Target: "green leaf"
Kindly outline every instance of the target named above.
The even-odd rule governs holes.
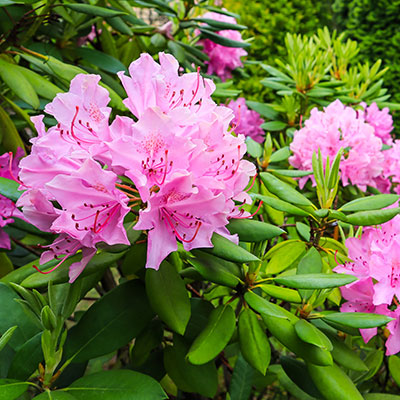
[[[19,185],[16,181],[2,177],[0,177],[0,194],[15,202],[16,202],[23,192],[18,190]]]
[[[240,314],[238,324],[239,341],[241,352],[245,360],[254,368],[264,375],[265,374],[271,359],[271,351],[268,339],[264,331],[261,327],[256,314],[249,309],[244,308]]]
[[[266,258],[272,257],[266,267],[266,273],[271,274],[275,274],[279,273],[283,271],[295,262],[298,258],[302,256],[306,248],[305,242],[299,241],[285,241],[276,246],[272,247],[272,249],[265,255],[265,259]]]
[[[296,222],[296,228],[301,237],[308,242],[310,241],[311,235],[311,230],[310,226],[305,224],[301,222]],[[319,270],[318,272],[320,272]]]
[[[203,27],[198,28],[201,32],[203,37],[204,37],[211,40],[216,43],[226,47],[241,48],[245,48],[250,47],[250,43],[249,43],[242,41],[238,41],[227,38],[216,33],[210,30]]]
[[[63,390],[71,395],[78,400],[97,400],[100,398],[104,400],[126,399],[127,400],[148,400],[167,399],[168,397],[158,382],[152,378],[148,376],[135,371],[118,369],[120,370],[112,370],[104,371],[82,377],[74,382],[68,387]]]
[[[349,284],[357,280],[357,278],[351,275],[341,274],[303,274],[301,275],[282,276],[274,278],[275,282],[292,288],[301,289],[320,289],[337,287]]]
[[[146,274],[146,291],[152,308],[169,327],[176,332],[183,335],[190,317],[190,303],[187,291],[184,283],[174,266],[166,261],[163,261],[158,271],[153,269],[147,269]]]
[[[81,4],[77,3],[79,4],[63,4],[64,7],[80,13],[107,18],[112,17],[124,15],[127,15],[127,13],[123,11],[117,10],[113,10],[108,8],[90,5],[88,4]]]
[[[192,253],[196,258],[189,258],[188,262],[200,273],[203,278],[215,283],[233,288],[237,286],[240,281],[241,271],[237,265],[235,264],[199,250],[192,250]]]
[[[69,394],[65,392],[58,390],[57,391],[53,391],[49,392],[47,391],[42,393],[34,398],[36,400],[76,400],[76,398]]]
[[[207,18],[198,17],[193,20],[196,21],[202,22],[207,24],[213,28],[217,28],[219,30],[243,30],[247,29],[247,27],[243,25],[229,23]]]
[[[305,392],[297,385],[295,384],[293,380],[289,378],[289,377],[280,365],[277,365],[277,366],[276,370],[279,382],[283,387],[284,389],[294,396],[295,399],[300,400],[316,400],[316,398],[309,395]]]
[[[390,373],[392,377],[398,386],[400,386],[400,359],[398,356],[394,355],[393,355],[389,357],[389,363],[388,361],[389,369]]]
[[[16,380],[10,379],[0,379],[0,399],[9,400],[14,400],[18,398],[20,396],[27,391],[29,384],[30,383],[25,382],[21,382]]]
[[[331,366],[319,366],[311,364],[308,364],[308,370],[316,386],[321,393],[323,393],[326,400],[363,400],[363,398],[354,384],[348,376],[335,364]]]
[[[192,344],[187,355],[187,358],[190,363],[197,365],[205,364],[213,359],[225,348],[232,336],[236,325],[236,319],[234,311],[230,305],[221,305],[212,311],[207,324],[204,329]]]
[[[333,347],[332,344],[327,336],[315,326],[303,319],[298,320],[294,326],[297,334],[300,339],[305,342],[326,350],[331,351]]]
[[[10,0],[0,0],[0,7],[2,7],[10,5],[15,4],[15,2]]]
[[[34,89],[30,83],[25,77],[19,70],[15,68],[15,65],[8,62],[0,58],[0,76],[9,88],[22,100],[26,103],[30,105],[35,109],[38,109],[40,105],[39,99]]]
[[[247,149],[247,153],[251,156],[255,158],[258,158],[262,156],[263,152],[263,147],[258,143],[248,136],[245,141]]]
[[[314,398],[318,399],[322,398],[321,394],[316,387],[313,382],[307,370],[305,363],[286,356],[281,356],[280,361],[283,369],[289,378],[302,390]]]
[[[19,348],[14,357],[9,369],[8,376],[10,378],[21,380],[28,380],[30,376],[34,373],[37,368],[39,363],[43,362],[43,356],[41,344],[41,340],[42,332],[40,332],[28,340]]]
[[[377,195],[359,198],[349,202],[340,207],[339,210],[347,212],[362,211],[375,210],[384,208],[394,203],[399,200],[400,196],[392,194],[380,194],[382,195]]]
[[[364,226],[376,225],[381,224],[388,221],[400,213],[400,208],[393,208],[389,209],[378,210],[368,211],[363,211],[357,212],[353,214],[347,215],[346,223],[347,222],[353,225]]]
[[[232,400],[249,400],[251,394],[252,388],[252,379],[254,375],[254,371],[252,367],[248,364],[244,358],[240,352],[236,361],[231,380],[229,388],[229,393]]]
[[[400,396],[398,395],[391,394],[377,393],[368,393],[364,395],[364,399],[367,400],[400,400]]]
[[[306,216],[306,217],[310,215],[310,213],[283,200],[269,196],[262,195],[254,193],[250,193],[250,197],[261,200],[267,205],[275,209],[289,214],[301,216]]]
[[[3,148],[7,151],[11,151],[15,154],[19,148],[24,149],[24,144],[15,126],[8,113],[0,106],[0,124],[2,132],[0,138],[1,144]]]
[[[364,362],[368,368],[368,372],[353,372],[352,377],[353,381],[358,384],[364,381],[366,381],[373,377],[380,369],[382,365],[384,358],[384,351],[380,349],[376,349],[369,352],[368,353],[364,360]]]
[[[21,305],[15,300],[20,298],[10,287],[3,283],[0,283],[0,333],[3,334],[10,328],[17,325],[18,327],[14,332],[11,338],[8,342],[8,345],[16,351],[33,336],[39,332],[39,323],[31,318],[30,316],[26,315]]]
[[[79,254],[69,258],[63,263],[62,267],[57,269],[51,273],[46,275],[36,272],[30,275],[21,282],[21,286],[28,288],[41,288],[46,287],[50,281],[55,284],[68,282],[69,278],[68,273],[70,265],[80,259],[81,255]],[[81,274],[80,277],[86,277],[100,270],[104,270],[111,265],[125,254],[125,252],[117,253],[111,253],[101,252],[93,257]]]
[[[34,89],[38,95],[46,99],[51,100],[58,94],[64,91],[58,87],[42,76],[31,70],[20,66],[15,66],[25,77],[31,84]]]
[[[300,294],[295,290],[274,285],[270,284],[260,284],[261,289],[267,294],[272,297],[289,302],[294,303],[301,303],[302,301]]]
[[[12,326],[14,327],[10,327],[7,331],[5,331],[0,338],[0,352],[6,346],[8,342],[11,338],[14,332],[17,328],[17,326]]]
[[[276,226],[263,222],[255,220],[243,219],[231,219],[227,227],[231,234],[238,234],[241,241],[248,242],[257,242],[271,239],[284,233],[285,231]]]
[[[287,125],[287,124],[281,121],[269,121],[271,122],[266,122],[261,125],[260,127],[265,130],[270,131],[281,131],[285,129]]]
[[[276,111],[270,106],[266,104],[257,102],[255,101],[246,101],[246,105],[253,110],[260,114],[261,116],[272,120],[276,118],[276,117],[280,114]]]
[[[240,263],[244,263],[254,261],[260,261],[257,257],[243,248],[235,244],[228,239],[218,234],[214,233],[211,240],[214,246],[212,249],[203,249],[213,254],[226,260]]]
[[[6,276],[6,275],[14,270],[13,264],[5,252],[0,252],[0,278]]]
[[[74,362],[79,363],[111,352],[125,345],[133,338],[137,336],[153,317],[153,313],[148,302],[143,285],[137,280],[125,282],[109,292],[89,308],[74,327],[70,329],[64,348],[65,358],[73,358]]]
[[[174,343],[173,347],[167,346],[164,352],[164,364],[168,374],[180,390],[191,393],[197,393],[207,398],[213,398],[216,393],[218,385],[218,379],[217,370],[213,362],[201,365],[193,365],[188,362],[185,357],[189,347],[180,336],[174,335]]]
[[[312,172],[310,171],[294,170],[274,169],[268,168],[268,171],[277,176],[285,176],[294,178],[307,176],[312,174]],[[271,157],[272,158],[273,154]]]
[[[260,174],[260,175],[263,182],[269,191],[276,195],[281,199],[290,203],[297,205],[306,206],[310,206],[314,207],[311,201],[309,200],[291,186],[275,177],[269,173],[264,172]]]
[[[319,273],[322,271],[322,260],[320,255],[318,251],[313,247],[311,247],[300,261],[297,268],[297,274],[300,275],[302,274]],[[309,299],[313,292],[310,290],[303,290],[299,292],[304,299]]]
[[[102,70],[115,74],[120,71],[127,72],[125,65],[123,64],[117,59],[112,56],[96,50],[82,47],[75,50],[76,54],[91,64],[98,66]]]
[[[383,315],[371,313],[347,312],[340,312],[338,313],[330,313],[322,317],[322,319],[328,321],[342,324],[342,325],[360,329],[364,329],[378,327],[384,325],[389,322],[393,320],[393,318]]]
[[[288,146],[285,146],[278,150],[273,153],[270,158],[270,162],[273,163],[274,163],[286,160],[290,155],[290,150]]]
[[[278,319],[286,320],[290,320],[296,322],[297,318],[293,314],[281,307],[275,304],[270,302],[258,295],[250,291],[245,293],[244,298],[245,300],[251,308],[263,316],[272,316]]]

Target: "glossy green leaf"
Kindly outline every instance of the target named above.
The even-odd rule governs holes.
[[[301,222],[296,222],[296,229],[302,238],[308,242],[310,241],[311,235],[311,230],[310,226],[305,224]]]
[[[388,364],[390,373],[393,379],[399,387],[400,385],[400,359],[398,356],[394,355],[393,355],[389,357],[389,361]]]
[[[333,347],[328,337],[321,331],[316,327],[304,319],[300,319],[300,320],[296,322],[294,326],[297,334],[300,339],[305,342],[316,346],[322,349],[326,350],[331,351]]]
[[[1,278],[12,272],[14,269],[13,264],[5,252],[0,252],[0,278]]]
[[[244,358],[240,352],[235,364],[229,388],[229,393],[231,400],[249,400],[251,394],[252,388],[252,379],[254,375],[254,369],[248,364]]]
[[[227,227],[231,234],[238,234],[241,241],[248,242],[257,242],[271,239],[284,233],[285,231],[276,226],[263,222],[255,220],[243,219],[231,219]]]
[[[239,30],[239,31],[247,29],[247,27],[243,25],[235,24],[219,21],[215,19],[205,18],[199,17],[194,19],[194,21],[197,21],[202,22],[207,24],[213,28],[215,28],[219,30]]]
[[[272,154],[270,158],[270,162],[273,163],[282,161],[287,160],[291,153],[290,154],[290,150],[288,146],[284,146],[286,147],[283,147],[273,153]]]
[[[244,308],[240,314],[238,323],[239,343],[242,354],[244,358],[254,369],[258,370],[261,374],[265,375],[267,369],[271,358],[271,351],[268,339],[264,331],[261,327],[256,314],[249,309]]]
[[[216,393],[218,385],[218,379],[217,370],[213,362],[201,365],[193,365],[186,360],[186,355],[189,347],[180,336],[174,335],[174,343],[173,347],[169,346],[164,350],[164,364],[168,374],[180,390],[191,393],[197,393],[207,398],[213,398]]]
[[[226,47],[241,48],[245,48],[250,47],[250,43],[246,43],[248,42],[234,40],[220,35],[210,30],[203,27],[198,28],[202,34],[202,36],[206,38],[211,40],[216,43]]]
[[[264,284],[260,284],[261,289],[267,294],[272,297],[289,302],[294,303],[301,303],[302,301],[301,297],[298,291],[296,290],[291,289],[278,286],[271,284],[266,284],[262,283]]]
[[[370,313],[348,312],[339,312],[337,313],[330,313],[322,317],[322,319],[327,321],[339,323],[343,325],[351,327],[360,329],[364,329],[378,327],[384,325],[392,320],[392,318],[385,315]]]
[[[246,143],[247,153],[251,156],[255,158],[259,158],[262,156],[263,152],[263,147],[258,143],[251,138],[249,137],[247,137],[245,143]]]
[[[320,273],[322,270],[322,259],[320,253],[312,246],[302,258],[299,263],[297,269],[297,275],[305,274]],[[301,297],[305,299],[309,299],[313,292],[312,290],[300,290]]]
[[[38,321],[33,320],[30,316],[26,315],[21,305],[15,300],[20,298],[10,287],[3,283],[0,283],[0,333],[3,334],[10,328],[14,326],[19,326],[15,330],[11,338],[8,342],[8,345],[15,350],[17,350],[32,337],[39,332],[40,329]]]
[[[260,174],[260,176],[263,182],[269,191],[273,193],[283,200],[296,205],[307,206],[313,206],[310,200],[309,200],[287,183],[280,180],[269,173],[264,172]]]
[[[339,210],[341,211],[350,212],[359,211],[376,210],[384,208],[394,203],[399,200],[400,196],[392,194],[380,194],[382,195],[377,195],[359,198],[351,201],[343,205]]]
[[[0,194],[6,197],[15,202],[16,202],[23,192],[18,190],[19,185],[16,181],[2,177],[0,177]]]
[[[240,263],[244,263],[252,261],[259,261],[259,259],[251,253],[222,236],[214,233],[211,240],[214,246],[212,249],[204,249],[213,254],[226,260]]]
[[[378,373],[382,365],[384,358],[384,351],[380,349],[377,349],[372,351],[368,352],[367,356],[365,357],[364,362],[368,368],[368,372],[353,372],[352,377],[353,381],[357,384],[368,380]]]
[[[78,4],[63,4],[63,6],[77,12],[95,16],[103,17],[106,18],[119,16],[128,14],[126,12],[119,10],[115,10],[103,7],[102,7],[86,4],[76,3]]]
[[[86,61],[92,64],[97,66],[101,69],[108,72],[115,74],[120,71],[127,71],[125,65],[123,64],[117,59],[112,56],[96,50],[82,47],[75,50],[78,56],[82,57]]]
[[[70,329],[64,348],[64,354],[67,359],[73,358],[74,362],[82,362],[111,352],[125,345],[133,338],[137,336],[153,317],[153,313],[148,302],[143,285],[137,280],[125,282],[109,292],[89,308],[74,327]]]
[[[207,324],[204,329],[192,344],[187,355],[187,358],[190,363],[197,365],[205,364],[213,359],[225,348],[232,336],[236,325],[236,318],[233,308],[228,305],[225,306],[221,305],[212,311]]]
[[[1,142],[2,147],[7,151],[11,151],[15,154],[19,148],[24,149],[24,144],[12,120],[7,112],[0,106],[0,124],[2,132],[0,137],[2,137]]]
[[[178,333],[183,335],[190,317],[190,301],[183,281],[175,267],[165,260],[160,266],[159,270],[147,269],[146,274],[146,291],[151,305],[153,309],[166,324],[173,330]]]
[[[266,122],[261,125],[260,127],[265,130],[270,131],[281,131],[285,129],[287,125],[287,124],[281,121],[269,121],[271,122]]]
[[[282,276],[274,278],[275,282],[292,288],[301,289],[320,289],[338,287],[351,283],[358,279],[351,275],[341,274],[303,274],[301,275]]]
[[[14,400],[16,399],[28,390],[29,384],[26,382],[22,382],[12,379],[0,379],[0,399],[5,400]]]
[[[241,271],[237,265],[235,264],[200,250],[193,250],[192,252],[195,257],[193,258],[189,258],[188,261],[201,275],[205,279],[224,286],[232,287],[236,287],[240,281]]]
[[[319,366],[311,364],[308,364],[308,370],[316,387],[324,396],[325,400],[363,400],[362,396],[350,378],[345,374],[343,370],[335,364],[331,366]]]
[[[35,400],[76,400],[76,397],[74,397],[68,393],[58,390],[49,392],[48,391],[44,392],[39,395],[34,397]]]
[[[270,106],[266,104],[254,101],[247,100],[246,103],[247,106],[258,113],[263,117],[267,118],[268,119],[274,119],[280,114],[276,111]]]
[[[301,216],[306,216],[306,217],[310,215],[310,213],[298,207],[280,199],[269,196],[262,195],[254,193],[252,193],[249,195],[253,198],[261,200],[267,205],[277,210],[285,212],[289,214]]]
[[[28,380],[30,376],[34,373],[40,363],[43,362],[43,356],[41,344],[41,339],[42,333],[40,332],[28,340],[19,348],[14,357],[9,369],[7,377],[20,380]]]
[[[29,69],[19,66],[15,66],[25,77],[29,81],[36,92],[40,96],[46,99],[51,100],[58,94],[64,92],[59,87],[52,83],[47,79],[35,72]]]
[[[0,338],[0,352],[6,346],[8,342],[11,338],[14,332],[17,328],[17,326],[12,326],[14,327],[11,327],[2,334]]]
[[[353,225],[362,226],[378,225],[388,221],[400,213],[400,208],[391,208],[389,209],[378,210],[368,211],[362,211],[347,215],[346,222],[347,222]]]
[[[318,399],[322,397],[321,394],[314,384],[307,370],[305,363],[287,356],[281,356],[280,361],[283,369],[289,378],[302,390],[314,398]]]
[[[364,399],[367,400],[400,400],[400,396],[398,395],[391,394],[377,393],[368,393],[364,395]]]
[[[297,385],[295,384],[293,380],[289,378],[289,377],[280,365],[277,365],[277,374],[279,382],[287,392],[291,394],[297,400],[316,400],[316,398],[309,395],[305,392]]]
[[[34,89],[31,84],[19,70],[15,66],[15,65],[8,62],[1,58],[0,59],[0,76],[9,88],[22,100],[31,106],[35,109],[39,108],[39,99]]]
[[[258,295],[250,291],[245,293],[244,298],[251,308],[263,316],[263,315],[272,316],[278,319],[297,321],[297,317],[296,317],[291,313],[285,309],[275,304],[270,302]]]
[[[21,282],[21,286],[28,288],[39,288],[46,287],[50,281],[55,284],[68,282],[69,278],[68,273],[70,264],[79,260],[82,255],[79,254],[68,259],[63,263],[62,267],[57,269],[51,273],[46,275],[36,272],[30,275]],[[91,274],[100,270],[104,270],[112,265],[112,264],[123,256],[126,252],[116,253],[110,253],[102,252],[94,256],[85,268],[79,277],[85,277],[91,275]]]
[[[307,176],[312,174],[312,172],[310,171],[294,170],[274,169],[268,168],[268,171],[275,175],[279,176],[283,176],[292,177],[294,178]]]
[[[266,254],[266,258],[269,258],[271,256],[270,260],[266,267],[266,273],[271,274],[276,274],[282,272],[295,262],[298,258],[302,256],[306,248],[305,242],[299,241],[285,241],[279,244],[279,248],[276,246],[272,248],[272,252]]]
[[[168,397],[158,382],[149,376],[134,371],[118,369],[120,370],[112,370],[104,371],[82,377],[74,382],[68,387],[62,390],[72,395],[74,399],[81,400],[107,400],[123,399],[130,400],[148,400],[167,399]]]

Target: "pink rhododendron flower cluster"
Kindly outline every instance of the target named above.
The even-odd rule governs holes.
[[[242,158],[246,151],[243,135],[234,136],[228,131],[233,112],[225,107],[216,105],[210,97],[215,88],[211,80],[201,78],[199,73],[178,74],[179,64],[173,56],[161,53],[157,64],[150,55],[144,54],[129,66],[129,77],[122,72],[118,74],[128,95],[124,102],[136,119],[118,115],[110,125],[109,93],[99,85],[100,76],[79,74],[72,80],[69,92],[58,95],[44,110],[59,122],[46,131],[41,116],[32,118],[39,135],[32,140],[32,153],[21,161],[19,177],[25,190],[18,202],[27,220],[39,228],[60,235],[41,256],[42,263],[54,258],[60,258],[59,266],[72,254],[82,250],[82,259],[70,266],[70,282],[74,281],[96,252],[98,243],[103,242],[109,245],[129,243],[123,224],[125,216],[131,211],[139,217],[134,229],[148,231],[148,254],[146,267],[158,268],[162,260],[171,252],[177,250],[177,239],[186,250],[198,247],[212,247],[211,238],[214,231],[236,241],[226,228],[229,218],[249,216],[234,201],[251,203],[250,197],[244,190],[255,173],[255,166]]]
[[[356,276],[359,280],[340,289],[346,302],[341,306],[341,312],[362,312],[383,314],[396,319],[388,323],[387,328],[391,334],[386,342],[386,354],[391,355],[400,352],[400,307],[397,307],[400,296],[400,216],[397,216],[390,221],[377,228],[373,227],[365,227],[361,238],[350,238],[346,240],[346,245],[349,251],[349,257],[352,261],[335,267],[334,272],[350,274]],[[377,334],[377,328],[360,329],[364,341],[367,342]]]
[[[352,108],[343,105],[340,100],[336,100],[321,111],[316,108],[312,109],[310,117],[305,123],[304,127],[295,132],[293,141],[290,146],[293,154],[289,159],[290,164],[297,169],[306,170],[312,170],[312,154],[320,149],[322,157],[325,163],[327,156],[332,160],[341,147],[345,150],[340,166],[341,179],[344,187],[349,184],[357,186],[365,192],[367,185],[386,191],[390,184],[387,180],[382,178],[384,167],[384,155],[382,151],[382,140],[375,132],[374,126],[368,123],[365,118]],[[302,177],[300,181],[300,187],[304,186],[309,177]]]
[[[0,248],[10,249],[11,247],[10,239],[7,233],[2,229],[8,224],[14,222],[13,217],[23,218],[22,214],[17,208],[14,202],[2,195],[0,195]],[[18,175],[19,170],[18,165],[18,160],[24,153],[22,149],[18,148],[16,153],[16,157],[13,156],[11,166],[10,163],[10,156],[7,152],[0,157],[0,177],[11,179]]]
[[[247,52],[242,48],[228,47],[215,43],[209,39],[205,39],[200,42],[203,46],[203,50],[209,57],[207,74],[214,74],[218,76],[224,81],[232,77],[231,71],[237,68],[243,66],[241,59],[242,56],[246,56]],[[229,16],[214,12],[208,12],[201,17],[231,24],[236,24],[236,19]],[[217,34],[228,39],[239,41],[243,41],[240,32],[235,30],[223,30],[216,32]]]
[[[238,98],[236,101],[232,100],[229,102],[228,107],[233,110],[235,117],[232,122],[232,126],[233,126],[236,133],[251,137],[254,140],[259,143],[263,142],[265,136],[265,132],[263,130],[260,126],[264,123],[264,121],[257,112],[248,108],[246,104],[246,100],[243,98]]]
[[[364,117],[366,122],[374,127],[375,135],[379,137],[384,144],[392,145],[392,138],[390,134],[393,129],[393,118],[389,113],[389,109],[386,107],[381,110],[378,107],[376,103],[373,103],[368,107],[365,102],[360,104],[364,109]]]

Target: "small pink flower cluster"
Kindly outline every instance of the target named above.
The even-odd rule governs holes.
[[[0,194],[0,248],[10,249],[11,247],[10,239],[7,233],[3,229],[7,224],[15,222],[14,221],[13,217],[22,218],[23,216],[21,212],[17,208],[14,202]],[[18,175],[19,170],[18,165],[18,160],[24,153],[22,149],[18,148],[15,157],[13,157],[10,166],[10,156],[7,152],[0,157],[0,177],[11,179]]]
[[[264,121],[257,112],[248,108],[246,104],[246,100],[243,98],[239,98],[235,101],[232,99],[228,105],[228,108],[232,109],[234,113],[235,117],[232,121],[232,125],[236,133],[251,137],[255,142],[261,143],[264,141],[265,133],[260,126],[264,123]]]
[[[63,255],[59,265],[72,254],[82,249],[82,261],[70,265],[70,282],[74,281],[94,254],[98,243],[117,244],[130,244],[123,225],[124,217],[131,211],[139,215],[134,229],[148,231],[148,253],[146,267],[158,268],[161,261],[171,252],[177,250],[178,239],[186,250],[198,247],[212,247],[211,236],[216,232],[234,240],[226,228],[229,219],[248,215],[234,201],[252,203],[244,189],[255,172],[255,166],[242,158],[246,151],[243,135],[233,136],[228,130],[233,114],[228,108],[216,105],[210,97],[215,88],[211,80],[201,78],[199,73],[178,74],[179,64],[173,56],[159,53],[159,65],[149,54],[144,54],[129,66],[130,77],[118,72],[128,97],[123,101],[136,119],[118,115],[110,125],[109,93],[99,85],[100,76],[79,74],[73,79],[68,93],[59,94],[44,110],[59,122],[46,131],[41,116],[33,118],[39,136],[32,141],[32,153],[21,161],[19,174],[24,192],[19,201],[26,219],[41,229],[60,235],[41,256],[41,263]]]
[[[340,100],[336,100],[320,112],[316,107],[311,112],[311,116],[305,123],[304,127],[295,132],[293,141],[290,146],[293,154],[289,159],[290,164],[299,170],[312,170],[312,154],[320,149],[324,162],[328,156],[332,160],[341,147],[345,150],[340,166],[341,178],[344,186],[350,184],[358,186],[361,190],[365,191],[368,185],[385,192],[390,188],[390,182],[384,178],[385,155],[382,149],[382,142],[390,143],[390,132],[392,128],[392,121],[387,109],[380,111],[375,104],[366,108],[364,113],[343,105]],[[300,178],[301,188],[309,178],[309,177]]]
[[[387,324],[390,335],[386,342],[386,354],[391,355],[400,352],[400,309],[398,302],[400,298],[400,216],[397,216],[390,221],[378,228],[372,227],[365,228],[361,238],[350,238],[346,240],[346,245],[349,251],[349,258],[354,261],[335,267],[334,272],[350,274],[355,276],[360,280],[341,288],[342,295],[346,301],[341,308],[341,312],[358,312],[383,314],[395,319]],[[359,329],[365,342],[367,342],[377,334],[377,327],[367,329]]]
[[[199,42],[203,45],[203,50],[209,57],[207,74],[214,74],[220,77],[224,81],[232,77],[231,72],[235,69],[242,66],[241,57],[247,55],[247,52],[243,48],[228,47],[215,43],[207,38]],[[235,18],[218,13],[212,12],[208,12],[201,17],[231,24],[236,24]],[[239,41],[243,41],[240,32],[233,30],[223,30],[216,32],[217,34],[228,39]]]

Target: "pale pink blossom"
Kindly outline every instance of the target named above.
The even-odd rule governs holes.
[[[389,112],[389,108],[386,107],[380,110],[375,102],[368,106],[364,103],[359,103],[364,109],[364,117],[366,122],[373,126],[375,135],[381,139],[384,144],[392,145],[393,140],[390,134],[393,129],[393,119]]]
[[[345,150],[340,165],[341,180],[344,186],[351,184],[358,186],[361,190],[365,191],[368,185],[374,187],[382,184],[381,180],[384,166],[384,158],[381,139],[374,134],[374,128],[369,124],[353,109],[342,104],[339,99],[320,111],[316,108],[312,109],[310,117],[305,123],[304,127],[295,132],[293,141],[290,146],[293,154],[289,159],[290,164],[297,169],[306,170],[312,170],[312,154],[320,149],[324,164],[328,156],[332,160],[341,148]],[[301,188],[309,178],[308,176],[300,179]]]
[[[229,102],[228,107],[233,110],[235,117],[232,121],[232,125],[234,130],[236,134],[242,134],[251,138],[260,144],[264,141],[265,133],[261,127],[264,121],[257,112],[248,108],[246,104],[246,100],[243,98],[238,98],[236,101],[232,100]]]
[[[389,337],[386,341],[386,355],[388,356],[396,354],[400,352],[400,307],[397,307],[395,311],[390,311],[386,314],[395,319],[387,324],[387,328],[390,333]]]

